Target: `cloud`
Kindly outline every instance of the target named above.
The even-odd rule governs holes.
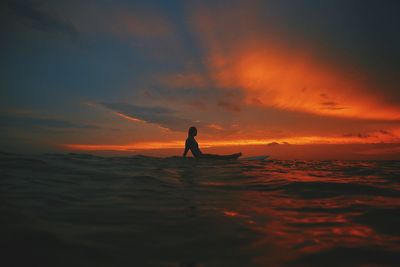
[[[7,12],[7,15],[14,19],[16,19],[23,24],[37,30],[50,33],[59,33],[67,35],[73,38],[76,38],[78,34],[78,31],[75,26],[61,18],[44,10],[44,8],[36,2],[28,0],[7,0],[2,4]]]
[[[322,106],[321,109],[338,110],[342,110],[347,108],[345,107],[339,106],[341,105],[333,101],[325,101],[327,102],[322,102],[321,105]]]
[[[217,102],[218,106],[219,106],[229,111],[237,112],[241,111],[241,107],[238,105],[234,103],[224,100],[220,100]]]
[[[104,107],[113,111],[117,115],[125,119],[136,122],[144,122],[149,123],[174,131],[181,132],[185,132],[189,127],[194,126],[198,127],[203,132],[213,135],[218,134],[227,135],[232,134],[237,132],[235,125],[225,125],[216,123],[211,120],[207,120],[202,121],[191,119],[181,117],[178,113],[178,111],[168,108],[157,106],[150,106],[152,107],[132,105],[125,103],[104,103],[98,103]]]
[[[165,17],[158,13],[154,11],[133,9],[126,9],[121,8],[112,12],[111,17],[111,24],[108,25],[112,31],[112,32],[128,36],[131,35],[144,38],[165,38],[172,34],[169,21]]]
[[[342,135],[343,137],[348,138],[369,140],[373,142],[380,143],[396,143],[400,142],[400,136],[397,134],[395,134],[386,130],[376,130],[378,131],[373,131],[365,133],[360,133],[362,132],[356,133],[347,133]],[[395,128],[394,131],[396,131]]]
[[[363,68],[354,66],[363,62],[357,62],[353,65],[347,64],[329,57],[328,47],[321,47],[319,40],[305,40],[286,26],[282,21],[267,21],[276,15],[265,16],[261,13],[271,11],[262,8],[261,2],[248,2],[234,4],[228,9],[205,4],[194,8],[191,18],[191,24],[201,46],[208,75],[217,89],[237,88],[243,91],[243,101],[248,105],[262,105],[269,108],[314,114],[321,116],[327,116],[343,118],[394,120],[400,120],[400,107],[397,103],[393,104],[385,99],[385,92],[390,91],[390,86],[386,83],[377,84],[372,82],[373,78],[369,77]],[[336,57],[346,55],[344,52]]]
[[[203,74],[195,72],[185,72],[183,73],[178,73],[159,75],[155,78],[161,85],[166,86],[170,88],[204,88],[208,86],[209,86],[207,79]]]
[[[272,143],[268,143],[267,146],[277,146],[281,145],[277,142],[270,142]],[[287,143],[287,142],[286,141],[286,143]]]
[[[364,138],[377,137],[372,135],[371,134],[363,133],[354,134],[352,133],[347,133],[349,134],[344,134],[341,136],[345,137],[349,137]]]
[[[199,125],[199,123],[191,120],[182,118],[178,116],[176,111],[168,108],[156,106],[148,107],[133,105],[125,103],[104,103],[104,102],[99,104],[120,114],[124,116],[128,119],[139,121],[143,121],[161,126],[161,127],[169,129],[175,131],[184,131],[194,124]]]
[[[167,13],[161,7],[150,2],[136,1],[97,1],[62,0],[57,4],[53,3],[48,3],[71,21],[76,28],[83,36],[89,35],[93,37],[103,36],[111,39],[131,46],[131,49],[140,50],[142,54],[145,53],[148,58],[159,59],[158,57],[166,56],[165,53],[169,56],[175,52],[183,52],[176,48],[177,43],[174,26],[171,22]]]
[[[208,128],[213,129],[219,131],[223,131],[224,129],[224,127],[220,125],[216,124],[211,124],[207,125]]]
[[[387,135],[392,135],[392,133],[388,131],[384,130],[383,130],[378,131],[382,134]]]
[[[193,107],[201,111],[205,111],[207,110],[207,106],[203,101],[197,100],[192,100],[194,101],[189,101],[188,104]]]
[[[195,108],[200,111],[206,111],[213,107],[221,108],[231,112],[238,112],[242,110],[242,105],[244,105],[244,98],[242,90],[230,88],[221,89],[210,86],[199,88],[190,87],[189,84],[185,87],[179,88],[169,86],[172,84],[161,84],[144,89],[141,93],[142,97],[153,102],[162,104],[166,102],[188,106],[192,108]]]
[[[0,115],[0,124],[2,128],[8,127],[31,128],[33,127],[57,129],[99,129],[100,127],[94,125],[71,122],[71,121],[50,118],[36,117],[32,116],[6,115]]]

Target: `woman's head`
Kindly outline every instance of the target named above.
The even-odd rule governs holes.
[[[197,131],[196,127],[192,126],[193,127],[190,127],[188,131],[188,134],[189,138],[191,136],[193,136],[193,137],[197,135]]]

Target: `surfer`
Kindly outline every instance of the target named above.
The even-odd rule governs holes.
[[[188,138],[186,139],[184,153],[183,152],[183,157],[185,157],[189,150],[190,150],[195,158],[199,158],[218,159],[235,159],[239,158],[242,154],[242,152],[229,155],[224,155],[208,154],[204,154],[200,151],[199,146],[197,142],[194,137],[197,136],[197,131],[196,127],[190,127],[188,131]]]

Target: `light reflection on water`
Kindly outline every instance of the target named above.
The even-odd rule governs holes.
[[[28,262],[43,266],[70,266],[78,263],[87,266],[381,266],[400,266],[400,215],[399,162],[389,161],[212,161],[173,158],[163,159],[144,157],[105,158],[86,155],[55,155],[27,156],[3,153],[1,157],[2,178],[0,183],[2,222],[1,243],[7,259],[24,266]]]

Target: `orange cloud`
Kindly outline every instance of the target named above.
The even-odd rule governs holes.
[[[225,129],[221,126],[217,124],[208,124],[207,127],[214,130],[221,131]]]
[[[266,36],[257,25],[257,19],[248,15],[258,16],[256,10],[249,11],[252,7],[247,7],[242,10],[233,8],[229,11],[225,10],[219,10],[197,9],[194,16],[193,23],[205,51],[209,75],[217,88],[241,88],[245,93],[245,103],[251,105],[255,104],[279,109],[304,112],[318,115],[350,118],[371,119],[396,120],[400,119],[400,110],[398,106],[389,105],[380,97],[378,88],[373,88],[370,84],[367,77],[356,70],[334,64],[318,58],[311,49],[307,49],[300,45],[295,46],[285,39],[284,33]]]
[[[145,121],[134,117],[132,116],[128,116],[122,113],[118,112],[113,112],[114,114],[123,118],[134,122],[138,122],[145,123]]]
[[[378,119],[393,120],[400,119],[400,108],[387,106],[372,95],[364,94],[371,90],[365,90],[368,86],[359,81],[353,80],[338,70],[332,69],[307,56],[286,54],[282,51],[276,51],[263,48],[255,49],[245,48],[235,55],[227,56],[229,63],[223,65],[211,61],[210,68],[214,74],[214,78],[218,86],[224,88],[241,87],[246,93],[246,102],[250,104],[256,102],[264,106],[330,116],[370,119]]]

